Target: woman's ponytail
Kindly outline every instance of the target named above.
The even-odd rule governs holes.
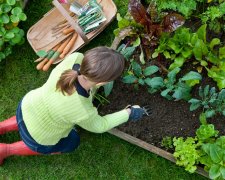
[[[61,91],[63,95],[67,94],[68,95],[72,95],[75,90],[75,88],[74,83],[78,76],[78,72],[73,70],[67,70],[63,72],[60,77],[56,85],[56,90],[57,90]]]

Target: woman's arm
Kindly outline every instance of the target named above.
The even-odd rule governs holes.
[[[100,116],[98,113],[96,108],[92,108],[94,109],[90,112],[89,113],[88,119],[77,123],[77,125],[91,132],[98,133],[102,133],[107,131],[123,123],[127,122],[129,117],[130,111],[130,109],[126,109],[110,114],[104,116]]]

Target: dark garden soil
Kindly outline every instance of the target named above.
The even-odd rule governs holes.
[[[148,118],[148,116],[137,122],[128,122],[123,124],[118,127],[118,129],[124,132],[140,139],[151,144],[161,148],[161,142],[163,138],[167,136],[174,137],[180,137],[195,136],[195,130],[200,126],[199,117],[200,112],[201,114],[201,109],[190,113],[189,108],[190,104],[184,101],[170,101],[160,96],[160,94],[149,94],[146,87],[141,87],[137,90],[134,89],[133,85],[125,84],[119,80],[114,83],[113,91],[108,99],[111,103],[104,106],[100,108],[101,115],[115,112],[124,108],[129,104],[150,105],[152,109],[152,114]],[[213,123],[216,129],[220,131],[220,135],[225,135],[225,116],[217,116],[212,119],[208,120],[209,123]],[[207,78],[202,80],[203,85],[209,84],[213,84],[210,79]],[[193,91],[194,96],[198,93],[197,86]]]

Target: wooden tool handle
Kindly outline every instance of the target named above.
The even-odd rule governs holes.
[[[74,28],[70,27],[68,28],[63,30],[63,34],[66,35],[70,33],[75,31]]]
[[[37,70],[41,70],[45,64],[45,62],[46,64],[48,60],[53,56],[55,51],[60,47],[60,42],[59,44],[55,46],[52,50],[49,51],[47,57],[39,63],[36,67]]]
[[[72,37],[70,37],[66,39],[60,46],[56,51],[50,60],[46,63],[42,69],[43,71],[47,71],[51,65],[59,56],[62,52],[63,50],[69,42],[71,38]]]
[[[79,35],[75,32],[72,37],[71,39],[64,49],[60,56],[61,59],[65,57],[65,56],[70,50],[74,44],[78,36]]]

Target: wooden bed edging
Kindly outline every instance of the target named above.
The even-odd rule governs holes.
[[[119,130],[114,128],[107,132],[118,137],[124,140],[140,147],[144,149],[162,157],[166,159],[171,161],[172,162],[176,163],[176,161],[172,154],[166,151],[159,148],[148,143],[130,135]],[[196,173],[197,173],[207,178],[209,178],[208,174],[205,172],[203,168],[199,167],[197,167]]]

